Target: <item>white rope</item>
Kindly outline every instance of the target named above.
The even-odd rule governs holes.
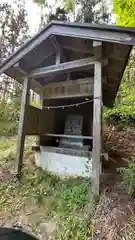
[[[44,106],[42,107],[49,110],[50,109],[54,109],[63,108],[61,109],[72,107],[77,107],[81,105],[83,105],[94,101],[94,99],[100,99],[100,97],[97,97],[90,100],[88,100],[81,102],[77,102],[79,103],[65,105],[51,106]]]

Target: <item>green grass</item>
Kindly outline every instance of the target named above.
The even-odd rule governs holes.
[[[0,143],[0,152],[3,151],[5,151],[9,148],[13,146],[15,146],[15,138],[11,137],[13,138],[7,138],[3,137],[5,138],[1,138]]]
[[[22,212],[27,216],[28,214],[28,222],[31,226],[33,232],[37,232],[39,228],[40,222],[50,221],[55,219],[57,227],[54,239],[69,240],[86,240],[84,239],[90,240],[91,238],[90,220],[87,213],[88,198],[88,194],[90,190],[90,184],[88,179],[81,178],[77,178],[61,179],[57,176],[49,173],[48,172],[34,166],[29,159],[31,158],[30,146],[31,144],[30,139],[26,143],[25,166],[24,164],[23,174],[20,183],[13,175],[10,179],[1,182],[0,187],[0,192],[1,196],[0,201],[0,215],[3,216],[5,212],[9,219],[10,218],[15,216],[19,217]],[[14,140],[10,138],[11,145],[7,141],[8,148],[11,152],[7,154],[6,143],[0,141],[0,158],[4,166],[8,167],[8,163],[14,162]],[[30,204],[30,208],[28,207],[28,203]]]

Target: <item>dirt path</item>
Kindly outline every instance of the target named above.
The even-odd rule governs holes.
[[[92,221],[92,227],[94,234],[93,236],[93,240],[130,240],[134,240],[135,238],[135,199],[131,197],[127,194],[127,190],[124,185],[119,172],[117,172],[117,167],[121,165],[123,165],[116,161],[112,168],[110,163],[110,165],[109,169],[105,171],[101,178],[101,194],[100,201],[98,205]]]

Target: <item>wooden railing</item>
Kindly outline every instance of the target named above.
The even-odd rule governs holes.
[[[71,80],[63,81],[63,82],[47,84],[44,89],[44,99],[51,99],[64,98],[81,97],[92,96],[93,94],[93,78],[83,78],[85,79]]]

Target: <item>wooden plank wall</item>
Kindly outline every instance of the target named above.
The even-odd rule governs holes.
[[[42,110],[37,108],[33,106],[30,106],[29,104],[28,109],[28,110],[26,118],[26,134],[29,135],[35,135],[40,133],[40,125],[39,123],[42,111],[40,111]]]
[[[53,132],[53,123],[54,119],[53,117],[54,113],[53,110],[43,109],[44,110],[29,105],[28,108],[28,112],[26,118],[26,135],[40,135],[42,133]]]
[[[85,135],[92,136],[92,128],[93,108],[93,102],[89,103],[85,104],[87,105],[83,105],[76,107],[64,109],[39,109],[35,107],[31,106],[28,106],[28,112],[26,120],[26,135],[36,135],[40,136],[39,141],[41,145],[52,145],[55,139],[52,137],[48,137],[43,134],[48,133],[63,134],[64,132],[65,121],[68,114],[79,114],[83,115],[84,119],[82,132],[84,136]],[[43,104],[47,106],[50,105],[49,100],[45,100]],[[73,100],[65,100],[63,104],[72,103]],[[62,100],[57,100],[57,105],[60,105],[61,101]],[[88,140],[85,140],[86,145],[87,144]]]

